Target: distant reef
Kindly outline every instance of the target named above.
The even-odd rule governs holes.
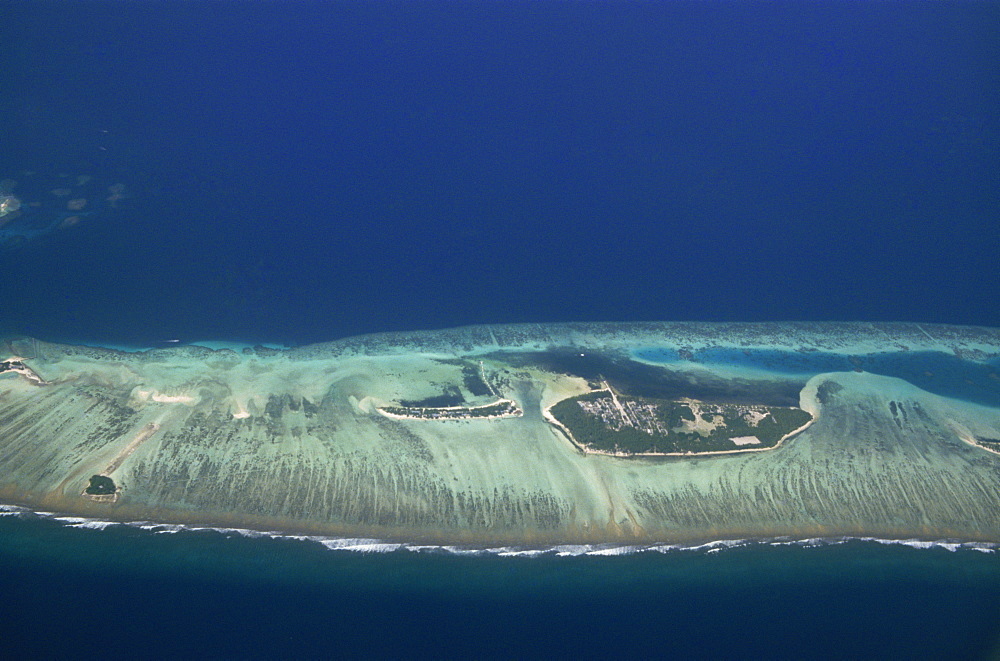
[[[107,520],[147,520],[457,544],[544,544],[566,542],[684,542],[735,537],[867,536],[1000,542],[1000,329],[909,323],[712,323],[648,322],[497,325],[363,336],[285,350],[260,347],[235,350],[185,346],[130,353],[97,347],[59,345],[28,338],[5,338],[0,351],[0,502]]]

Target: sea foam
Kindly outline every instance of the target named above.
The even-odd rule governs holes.
[[[921,550],[942,549],[952,552],[969,551],[994,554],[1000,547],[1000,543],[969,541],[950,539],[931,540],[911,539],[887,539],[875,537],[815,537],[798,539],[790,537],[725,539],[693,544],[660,543],[638,544],[558,544],[538,546],[506,546],[442,545],[403,542],[373,538],[349,538],[294,534],[275,531],[260,531],[252,529],[176,524],[147,521],[118,522],[32,510],[20,506],[0,504],[0,517],[16,517],[51,521],[72,528],[100,531],[110,527],[126,526],[155,534],[216,534],[228,537],[285,540],[319,544],[330,551],[369,554],[380,554],[400,552],[417,553],[435,553],[459,556],[488,556],[516,558],[557,557],[571,558],[585,556],[603,557],[632,555],[642,553],[699,553],[710,554],[752,546],[793,546],[805,548],[830,546],[854,542],[887,545],[899,545]]]

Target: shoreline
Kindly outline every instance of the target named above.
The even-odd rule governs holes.
[[[559,343],[549,356],[531,359],[491,351],[498,381],[490,388],[511,398],[481,405],[406,411],[386,402],[420,400],[461,382],[468,363],[491,346],[454,344],[442,352],[438,336],[408,348],[382,346],[358,355],[283,352],[239,354],[192,347],[129,355],[38,343],[39,356],[25,361],[45,386],[22,374],[0,380],[4,415],[0,423],[0,446],[6,459],[0,467],[0,502],[124,523],[138,521],[444,544],[604,544],[696,543],[715,539],[838,536],[994,541],[999,538],[996,452],[974,452],[958,432],[989,439],[1000,436],[1000,409],[944,398],[894,376],[852,372],[822,373],[788,391],[811,418],[767,446],[742,445],[710,450],[629,453],[580,446],[569,429],[552,416],[555,403],[607,385],[560,366],[567,346],[589,347],[593,338],[577,334],[555,335]],[[116,503],[92,502],[79,496],[87,477],[104,471],[123,489]],[[647,336],[616,335],[616,348],[594,347],[592,361],[608,360]],[[449,419],[467,420],[467,425],[389,424],[389,418],[408,420]],[[31,340],[11,342],[14,356],[30,355]],[[511,401],[524,413],[512,418]]]
[[[7,369],[0,370],[0,374],[9,372],[19,374],[37,385],[45,385],[48,383],[43,379],[28,366],[24,363],[25,359],[19,356],[14,355],[0,362],[6,365],[17,365],[13,367],[7,367]]]
[[[818,411],[806,411],[812,416],[810,420],[798,428],[787,433],[780,438],[775,445],[762,448],[749,447],[730,450],[720,450],[700,452],[645,452],[639,453],[617,452],[594,449],[587,445],[579,443],[573,436],[569,429],[551,413],[551,408],[565,400],[559,400],[542,409],[543,418],[562,432],[575,448],[587,455],[607,456],[624,459],[637,458],[679,457],[690,458],[697,458],[709,456],[740,454],[755,452],[765,452],[778,449],[788,440],[802,433],[818,420]],[[609,392],[617,404],[617,399],[610,387],[605,384],[605,388],[591,390],[589,394],[597,392]]]
[[[187,520],[170,517],[156,518],[101,516],[64,510],[36,508],[27,503],[10,502],[0,498],[0,516],[16,507],[15,512],[44,520],[66,521],[67,525],[85,527],[86,523],[127,526],[156,532],[213,531],[223,534],[233,533],[252,538],[261,536],[279,539],[296,539],[320,542],[355,541],[369,545],[390,545],[418,550],[433,548],[446,550],[487,551],[499,548],[512,548],[526,550],[546,550],[577,546],[645,550],[663,548],[683,550],[717,546],[743,546],[755,544],[840,543],[853,540],[893,544],[912,543],[917,546],[934,545],[984,545],[1000,553],[1000,538],[962,534],[948,530],[939,531],[894,529],[864,530],[820,526],[789,530],[722,531],[718,536],[688,531],[673,536],[617,537],[548,536],[535,534],[518,537],[484,534],[480,531],[467,531],[451,536],[436,533],[392,531],[374,528],[351,530],[317,526],[299,527],[292,525],[255,525],[241,517],[206,517]]]
[[[973,447],[998,455],[1000,455],[1000,450],[994,449],[981,444],[974,438],[961,431],[958,436],[962,441]]]

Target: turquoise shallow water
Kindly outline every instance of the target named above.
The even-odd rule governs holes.
[[[801,546],[761,544],[598,557],[589,555],[514,557],[440,550],[364,553],[332,550],[314,541],[257,537],[207,530],[155,531],[126,526],[107,526],[9,514],[0,518],[0,589],[4,595],[0,608],[1,648],[32,656],[74,655],[99,651],[104,658],[206,656],[269,658],[327,654],[414,658],[471,657],[475,658],[671,656],[675,658],[982,658],[995,648],[1000,611],[1000,554],[969,549],[919,548],[859,541]]]
[[[858,370],[903,379],[929,392],[970,402],[1000,407],[1000,359],[978,362],[964,360],[950,353],[926,351],[918,352],[886,352],[851,355],[816,351],[807,353],[767,349],[746,349],[710,348],[693,352],[692,363],[766,371],[784,375],[807,376],[825,372],[854,371]],[[634,356],[643,360],[668,365],[682,361],[676,349],[644,348],[633,352]]]

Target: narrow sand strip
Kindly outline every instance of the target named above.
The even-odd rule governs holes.
[[[102,474],[109,475],[120,467],[120,466],[140,445],[154,435],[160,428],[159,423],[148,423],[136,436],[115,458],[105,469]]]

